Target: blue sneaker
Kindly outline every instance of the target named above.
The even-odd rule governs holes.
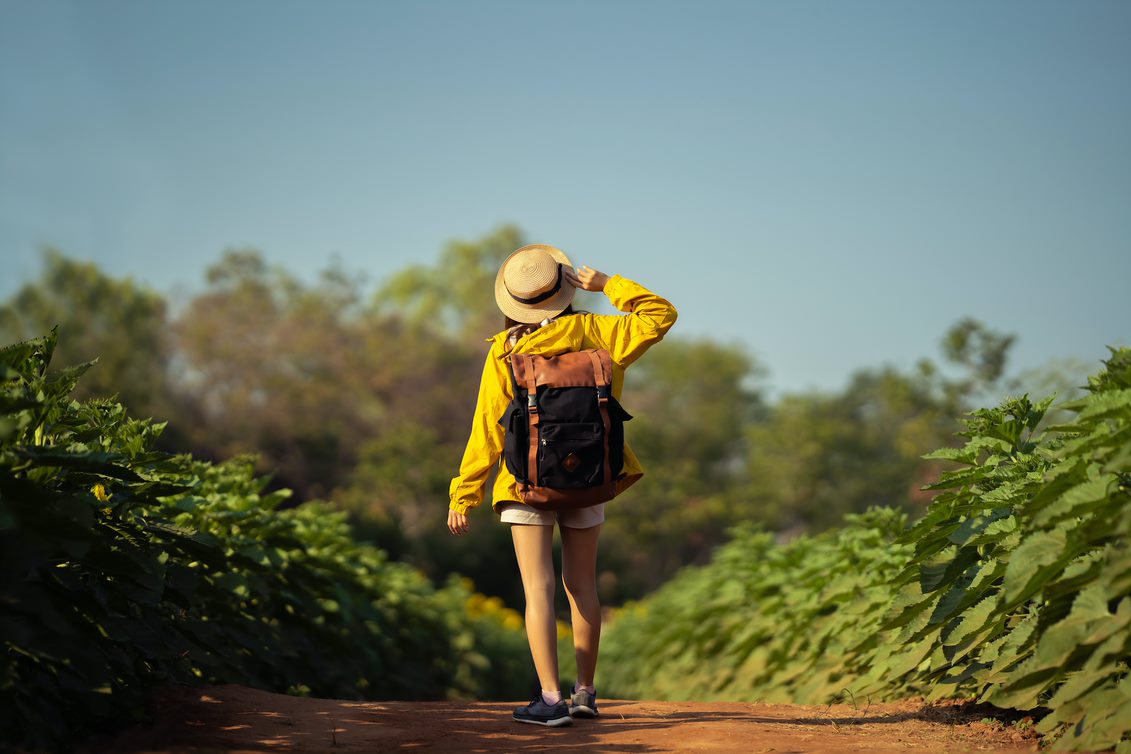
[[[540,692],[529,705],[515,709],[513,715],[515,721],[554,727],[564,726],[572,724],[569,705],[563,700],[553,705],[545,704]]]
[[[569,711],[570,715],[578,717],[591,718],[595,718],[599,716],[596,698],[596,694],[590,694],[583,689],[577,689],[575,685],[572,690]]]

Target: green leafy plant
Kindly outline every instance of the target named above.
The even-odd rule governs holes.
[[[735,530],[733,540],[718,550],[710,565],[688,569],[650,598],[617,611],[603,644],[602,676],[611,693],[677,699],[760,699],[769,701],[824,700],[844,688],[846,652],[864,636],[875,634],[890,596],[889,583],[908,562],[911,548],[893,543],[907,521],[904,513],[880,508],[849,516],[847,526],[813,537],[802,537],[781,546],[771,535],[746,525]]]
[[[235,458],[217,465],[152,449],[163,425],[129,418],[119,404],[111,400],[73,401],[67,397],[90,363],[48,375],[56,334],[0,349],[0,635],[5,647],[0,667],[0,733],[6,742],[63,749],[91,732],[143,718],[152,686],[173,681],[243,684],[283,692],[350,698],[516,697],[524,691],[531,670],[519,616],[497,605],[483,610],[469,582],[453,579],[437,590],[418,572],[353,539],[344,514],[318,502],[280,511],[286,491],[264,494],[266,479],[255,477],[252,458]]]
[[[620,611],[605,638],[605,679],[616,693],[691,698],[758,698],[821,703],[841,694],[887,699],[919,693],[930,698],[976,698],[1004,708],[1047,712],[1035,727],[1061,750],[1131,749],[1131,675],[1131,548],[1131,349],[1113,350],[1104,372],[1090,379],[1089,395],[1059,407],[1073,416],[1071,421],[1039,430],[1052,399],[1034,403],[1026,396],[1009,399],[997,408],[976,411],[965,420],[965,446],[937,451],[929,456],[958,464],[929,488],[938,492],[923,518],[904,529],[895,512],[878,510],[849,518],[842,529],[785,544],[743,527],[706,567],[687,571],[649,599]],[[675,672],[651,673],[660,660],[672,663]]]

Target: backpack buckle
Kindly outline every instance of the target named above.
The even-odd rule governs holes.
[[[527,407],[529,411],[533,412],[537,412],[536,396],[532,393],[529,393],[527,399]]]
[[[610,395],[610,385],[597,385],[597,394],[599,403],[606,403]]]

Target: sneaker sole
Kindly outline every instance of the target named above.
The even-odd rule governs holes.
[[[569,711],[572,716],[587,718],[595,718],[599,716],[598,712],[586,706],[577,706],[575,707],[571,707]]]
[[[548,727],[559,727],[573,724],[572,720],[569,716],[545,721],[524,718],[512,717],[514,721],[522,723],[542,725]]]

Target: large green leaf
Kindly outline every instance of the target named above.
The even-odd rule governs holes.
[[[1024,537],[1011,557],[1005,573],[1003,588],[1006,603],[1010,605],[1016,604],[1036,593],[1065,556],[1067,548],[1067,538],[1063,528],[1050,531],[1039,531]]]
[[[101,475],[126,481],[143,481],[142,477],[135,471],[122,464],[123,458],[115,453],[92,451],[80,453],[73,453],[64,448],[52,447],[21,447],[12,449],[16,457],[32,462],[38,466],[49,466],[96,473]]]

